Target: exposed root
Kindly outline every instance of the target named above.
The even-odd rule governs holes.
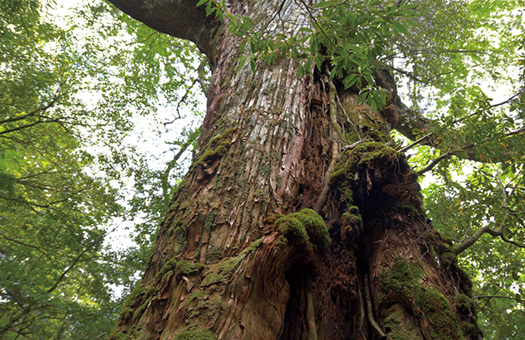
[[[364,281],[364,285],[365,297],[367,308],[367,313],[368,319],[370,323],[374,328],[383,338],[387,338],[386,335],[379,326],[375,320],[375,317],[374,317],[372,305],[370,293],[370,289],[368,280],[368,276],[369,275],[365,274]]]
[[[308,332],[307,339],[310,340],[317,340],[317,333],[316,328],[314,308],[313,297],[313,289],[312,276],[307,274],[306,283],[306,318],[308,328]]]
[[[359,299],[360,313],[360,320],[359,331],[362,337],[362,339],[366,339],[367,338],[364,331],[365,319],[365,309],[364,305],[365,303],[364,301],[362,288],[359,282],[359,280],[357,280],[358,290]]]
[[[339,146],[339,142],[340,137],[338,132],[337,113],[337,106],[336,101],[337,95],[337,91],[335,86],[331,80],[328,80],[329,87],[330,109],[330,116],[331,126],[330,137],[332,145],[332,158],[328,167],[325,177],[323,188],[319,197],[313,209],[315,212],[320,213],[320,212],[327,200],[328,195],[329,191],[329,176],[333,173],[335,166],[338,161],[340,157]]]

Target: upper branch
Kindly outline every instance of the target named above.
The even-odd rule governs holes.
[[[125,13],[156,30],[178,38],[190,40],[196,44],[199,49],[211,59],[213,58],[213,44],[214,36],[220,24],[219,20],[215,17],[206,15],[205,6],[196,7],[198,0],[110,0],[108,1],[114,5]]]

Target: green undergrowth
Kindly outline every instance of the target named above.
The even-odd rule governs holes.
[[[328,229],[325,222],[320,215],[311,209],[302,209],[301,211],[285,215],[276,215],[270,218],[266,221],[273,222],[273,228],[283,236],[285,242],[289,244],[301,245],[305,245],[309,242],[317,246],[320,251],[325,251],[330,247],[331,241]]]

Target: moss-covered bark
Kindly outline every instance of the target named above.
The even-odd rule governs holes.
[[[339,80],[328,81],[322,71],[297,80],[297,61],[280,60],[273,64],[258,63],[254,74],[247,65],[239,69],[237,56],[240,42],[212,24],[207,42],[214,71],[208,95],[208,107],[195,160],[174,198],[162,224],[143,279],[129,297],[111,339],[378,339],[384,336],[393,339],[478,339],[480,334],[475,322],[475,310],[470,301],[470,284],[445,240],[435,233],[424,214],[417,179],[402,154],[390,147],[389,126],[403,120],[387,107],[381,113],[373,112],[367,105],[357,105],[357,93],[341,88]],[[279,1],[227,2],[231,12],[249,14],[255,26],[268,13],[282,5]],[[298,17],[294,1],[280,9],[294,22],[304,22],[305,18]],[[384,71],[378,70],[378,82],[392,81]],[[395,85],[382,84],[390,93],[394,105]],[[144,5],[151,1],[128,1]]]

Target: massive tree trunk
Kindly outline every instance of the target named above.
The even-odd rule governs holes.
[[[194,41],[209,58],[214,71],[208,95],[208,108],[201,134],[198,153],[159,230],[157,241],[143,277],[128,299],[111,339],[475,339],[481,338],[470,297],[470,280],[459,267],[449,245],[432,228],[423,211],[417,178],[403,156],[388,146],[390,125],[395,125],[403,111],[400,107],[376,114],[365,105],[357,105],[357,94],[316,71],[299,80],[296,75],[298,63],[293,60],[281,60],[271,65],[259,62],[254,73],[247,67],[238,68],[240,40],[227,34],[222,23],[206,16],[202,8],[193,8],[197,1],[111,0],[116,6],[158,30]],[[309,20],[294,2],[266,1],[226,2],[231,13],[248,15],[256,25],[279,9],[284,25],[271,28],[289,35]],[[395,86],[388,72],[377,70],[377,78],[395,99]]]

